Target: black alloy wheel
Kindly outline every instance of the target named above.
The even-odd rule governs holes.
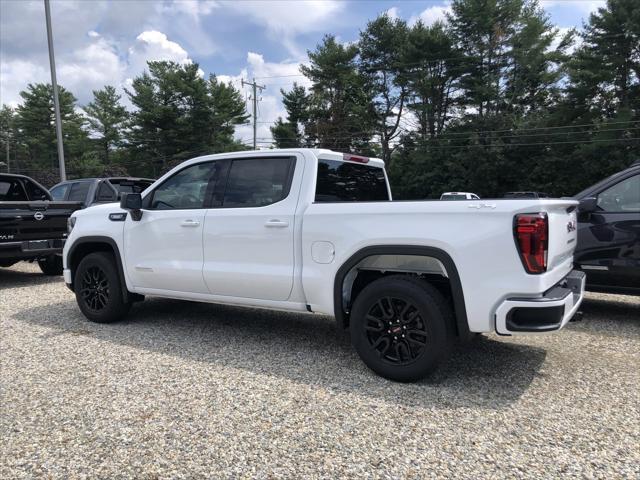
[[[381,278],[370,283],[356,296],[351,312],[349,326],[352,344],[363,361],[371,370],[388,379],[405,382],[416,381],[430,374],[446,356],[452,344],[454,323],[451,307],[438,290],[432,285],[416,276],[402,275],[394,275]]]
[[[369,310],[366,317],[366,324],[367,338],[372,349],[378,353],[381,359],[394,365],[406,365],[416,360],[427,347],[428,335],[426,324],[421,315],[418,307],[409,300],[390,296],[384,296],[373,305]]]
[[[119,320],[125,316],[131,307],[131,294],[126,291],[126,285],[122,282],[121,277],[115,257],[112,253],[102,251],[89,254],[82,259],[73,273],[74,281],[74,289],[78,306],[87,319],[94,322],[107,323]]]
[[[95,311],[99,311],[103,309],[107,306],[110,294],[109,281],[104,271],[98,266],[92,266],[85,270],[84,274],[81,280],[80,293],[87,307]]]

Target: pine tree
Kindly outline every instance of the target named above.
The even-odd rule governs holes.
[[[308,118],[308,110],[309,100],[305,88],[294,83],[292,89],[288,92],[281,89],[282,100],[287,113],[286,121],[279,117],[275,124],[270,128],[277,148],[288,148],[301,147],[307,144],[303,134],[304,124]]]
[[[371,94],[367,91],[365,80],[358,74],[356,61],[358,53],[358,45],[344,45],[338,42],[334,36],[327,35],[314,51],[309,51],[309,64],[301,67],[302,73],[314,83],[310,89],[308,117],[305,127],[305,133],[316,146],[347,152],[352,151],[366,151],[371,137],[373,118],[371,110]]]
[[[29,158],[29,169],[57,168],[58,164],[57,144],[53,100],[53,90],[51,84],[29,84],[25,91],[20,92],[23,102],[17,109],[16,127],[19,131],[20,137],[28,152]],[[58,86],[59,90],[59,98],[65,158],[72,162],[74,158],[79,158],[86,149],[88,141],[87,135],[83,128],[84,120],[75,110],[76,97],[62,86]]]
[[[400,121],[405,111],[405,104],[407,93],[407,68],[404,56],[407,39],[407,27],[405,22],[399,19],[393,19],[385,13],[373,21],[369,22],[365,30],[361,32],[358,44],[359,50],[359,73],[365,81],[366,88],[371,96],[372,131],[379,139],[382,152],[382,157],[387,163],[391,163],[391,155],[394,149],[393,143],[402,132]]]
[[[92,133],[98,137],[95,141],[100,147],[100,154],[104,164],[108,165],[110,162],[110,154],[112,150],[120,145],[123,135],[123,131],[128,115],[126,108],[120,104],[120,97],[113,86],[106,86],[101,90],[93,90],[94,99],[84,108]]]

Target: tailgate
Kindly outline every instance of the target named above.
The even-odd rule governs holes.
[[[572,258],[577,242],[577,206],[578,202],[574,200],[546,200],[541,202],[548,216],[549,234],[549,242],[547,266],[547,271],[550,272],[567,261],[568,258]]]
[[[0,202],[0,242],[5,242],[46,239],[60,239],[66,237],[67,227],[67,218],[76,210],[82,207],[81,202],[64,202],[34,201],[32,202]]]

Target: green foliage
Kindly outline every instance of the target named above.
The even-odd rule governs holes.
[[[94,139],[102,151],[103,161],[107,166],[110,162],[110,152],[115,148],[121,145],[125,123],[128,117],[128,114],[125,107],[120,104],[120,97],[113,86],[105,86],[103,90],[93,91],[94,100],[87,105],[84,109],[86,113],[91,132],[99,138]]]
[[[24,147],[27,153],[29,166],[36,169],[49,168],[57,168],[58,164],[57,145],[55,125],[55,115],[53,101],[53,90],[50,84],[29,84],[26,90],[21,92],[23,103],[18,106],[15,124],[16,130],[16,138]],[[88,145],[88,136],[83,128],[85,123],[83,117],[75,111],[75,96],[59,85],[59,97],[63,136],[64,153],[69,159],[78,158]]]
[[[394,147],[391,142],[401,134],[400,123],[404,110],[407,93],[407,70],[405,54],[405,50],[407,43],[407,26],[405,22],[399,19],[393,19],[385,13],[373,21],[369,22],[365,30],[361,32],[359,42],[359,56],[358,69],[360,76],[364,79],[367,92],[371,99],[370,103],[371,133],[379,138],[382,151],[382,157],[386,162],[390,162]]]
[[[236,149],[237,145],[233,138],[234,126],[243,123],[248,117],[245,112],[244,102],[239,92],[233,86],[219,82],[213,74],[206,80],[200,76],[198,64],[179,65],[173,61],[148,62],[149,71],[133,80],[131,90],[126,91],[136,110],[132,113],[128,133],[130,161],[138,171],[150,172],[155,175],[164,170],[168,161],[183,160],[200,154],[221,152]]]
[[[284,106],[287,112],[287,121],[279,118],[271,128],[272,135],[274,139],[274,143],[277,148],[290,148],[306,146],[306,142],[303,135],[304,125],[309,119],[309,97],[304,87],[298,85],[294,83],[293,88],[288,92],[281,89],[282,98]]]
[[[457,91],[457,82],[462,71],[461,64],[463,58],[461,53],[456,47],[452,34],[443,23],[437,22],[428,28],[418,21],[408,32],[404,58],[406,65],[405,77],[407,81],[408,99],[407,107],[417,119],[417,124],[413,126],[422,141],[438,136],[452,117],[458,111],[454,95]]]
[[[373,120],[370,107],[372,99],[364,78],[358,73],[357,66],[358,45],[341,45],[333,35],[327,35],[314,51],[309,52],[309,64],[301,67],[301,72],[313,82],[309,97],[307,117],[304,128],[309,143],[322,148],[329,148],[345,152],[365,149],[371,136],[371,125]]]

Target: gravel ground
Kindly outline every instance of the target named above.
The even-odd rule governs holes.
[[[104,326],[86,322],[60,278],[45,278],[33,265],[21,264],[0,271],[1,370],[0,469],[1,478],[326,478],[349,477],[388,478],[548,478],[560,476],[590,478],[640,478],[640,302],[637,297],[589,294],[584,304],[585,319],[557,334],[504,339],[489,335],[459,349],[432,378],[417,384],[396,384],[377,377],[365,368],[329,318],[155,299],[134,306],[128,321]]]

